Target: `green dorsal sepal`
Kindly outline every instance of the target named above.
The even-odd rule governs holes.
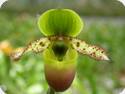
[[[38,22],[38,26],[40,30],[45,36],[60,35],[72,36],[73,37],[77,36],[81,31],[83,27],[83,23],[80,17],[77,13],[72,10],[68,9],[52,9],[50,10],[49,10],[44,13],[39,17]]]

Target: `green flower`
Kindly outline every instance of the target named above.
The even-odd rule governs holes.
[[[81,19],[78,14],[73,11],[69,9],[51,9],[41,15],[38,21],[38,26],[40,30],[45,36],[45,37],[39,39],[29,44],[29,45],[22,49],[16,51],[11,54],[13,55],[11,55],[14,60],[18,60],[23,54],[30,51],[34,51],[35,53],[39,53],[43,52],[45,75],[47,81],[50,87],[54,89],[56,91],[63,91],[69,88],[75,76],[77,59],[78,55],[77,57],[78,52],[84,54],[82,55],[87,55],[97,60],[109,60],[109,59],[106,54],[105,50],[97,46],[88,44],[86,42],[79,39],[75,38],[81,31],[83,27],[83,23]]]

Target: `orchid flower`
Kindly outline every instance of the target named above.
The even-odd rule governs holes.
[[[47,11],[40,16],[38,20],[38,27],[45,37],[43,37],[37,40],[32,42],[25,47],[17,50],[15,51],[11,54],[11,58],[14,60],[19,60],[23,54],[28,53],[26,52],[32,51],[36,53],[40,53],[43,52],[44,66],[45,73],[45,77],[48,83],[51,88],[58,92],[64,91],[69,88],[72,83],[72,82],[74,79],[76,71],[76,64],[78,56],[78,53],[80,53],[84,55],[86,55],[96,60],[103,61],[109,61],[109,59],[104,49],[95,45],[92,45],[87,43],[83,40],[76,38],[80,33],[84,26],[84,24],[82,20],[78,14],[72,10],[68,9],[52,9]]]

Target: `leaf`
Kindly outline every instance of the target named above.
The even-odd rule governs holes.
[[[81,31],[83,27],[83,23],[80,17],[77,13],[72,10],[68,9],[52,9],[50,10],[49,10],[42,14],[39,18],[38,22],[38,26],[40,30],[43,34],[47,36],[58,35],[74,36],[77,36]]]
[[[11,53],[11,59],[14,60],[19,60],[23,54],[27,52],[32,51],[36,53],[42,52],[44,50],[49,46],[50,42],[48,38],[40,38],[40,39],[32,42],[27,46],[23,48],[19,48],[15,50],[15,51]]]
[[[71,43],[73,48],[77,50],[79,53],[87,55],[97,60],[104,60],[108,61],[109,59],[107,55],[106,54],[105,50],[104,49],[99,47],[95,45],[90,45],[86,43],[86,42],[79,39],[73,38],[72,37]]]
[[[125,6],[125,0],[116,0],[120,2]]]
[[[0,0],[0,8],[1,8],[3,4],[7,1],[9,0]]]

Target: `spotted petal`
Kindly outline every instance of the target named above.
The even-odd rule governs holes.
[[[99,47],[95,45],[91,45],[87,44],[85,41],[79,40],[81,39],[72,38],[71,43],[72,47],[78,51],[78,52],[89,56],[97,60],[109,60],[108,55],[107,57],[106,53],[104,49]]]
[[[40,53],[41,52],[47,48],[49,46],[50,42],[48,38],[39,38],[41,39],[31,42],[30,44],[23,48],[16,49],[11,55],[12,60],[19,60],[22,55],[27,52],[32,51],[36,53]]]

